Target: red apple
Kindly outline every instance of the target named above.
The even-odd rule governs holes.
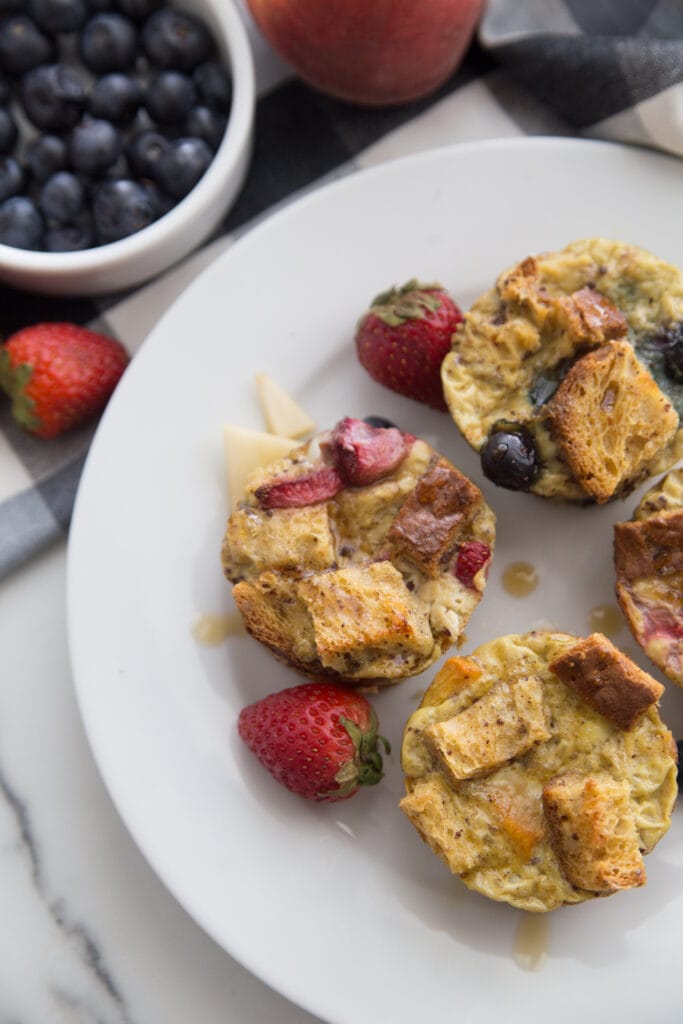
[[[269,43],[308,84],[336,97],[359,104],[380,105],[403,103],[429,94],[445,81],[458,65],[469,43],[482,11],[483,0],[247,0],[254,18]]]

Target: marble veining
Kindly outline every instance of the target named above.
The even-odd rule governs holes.
[[[43,932],[52,930],[51,925],[61,933],[61,953],[70,963],[60,965],[59,971],[50,971],[45,987],[46,1005],[51,1019],[71,1024],[135,1024],[123,997],[106,964],[98,941],[85,923],[72,919],[65,897],[48,894],[43,874],[40,853],[27,804],[11,784],[4,768],[0,764],[0,794],[5,811],[0,828],[0,860],[5,871],[9,861],[14,861],[14,871],[23,873],[23,887],[29,885],[44,913]],[[5,1015],[10,1006],[3,1005],[10,995],[0,987],[0,1024],[24,1024],[20,1017]],[[14,920],[14,929],[19,931],[23,922]],[[64,984],[65,976],[73,983],[69,986]],[[58,983],[51,979],[58,975],[60,979]],[[54,963],[54,954],[49,960]]]

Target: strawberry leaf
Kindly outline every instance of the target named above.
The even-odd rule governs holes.
[[[30,382],[33,372],[33,367],[27,363],[22,363],[13,368],[8,351],[3,346],[0,350],[0,387],[12,401],[12,414],[16,422],[29,431],[38,429],[41,425],[41,421],[35,414],[35,402],[27,395],[25,390]]]

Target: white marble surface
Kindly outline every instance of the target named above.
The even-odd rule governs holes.
[[[2,656],[0,706],[0,1024],[242,1024],[277,1021],[281,1024],[312,1024],[314,1018],[286,1002],[233,961],[192,922],[147,866],[113,807],[101,781],[86,740],[76,706],[66,644],[65,616],[65,545],[60,545],[0,583],[0,649]]]

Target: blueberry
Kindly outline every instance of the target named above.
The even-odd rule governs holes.
[[[17,15],[9,18],[0,25],[0,64],[7,73],[13,76],[19,76],[32,69],[53,59],[54,53],[54,44],[47,36],[43,34],[33,21],[25,15]]]
[[[83,24],[87,16],[87,8],[84,0],[28,0],[28,9],[36,24],[45,32],[50,35],[73,32]]]
[[[683,383],[683,337],[665,351],[664,362],[665,371],[671,380],[677,383]]]
[[[40,213],[31,199],[24,196],[13,196],[0,204],[0,243],[19,248],[30,249],[35,249],[40,246],[43,234],[44,226]]]
[[[18,163],[13,157],[3,155],[0,159],[0,202],[20,193],[22,189],[24,181],[24,175],[22,169]]]
[[[211,109],[221,113],[227,113],[230,107],[232,92],[231,80],[227,70],[219,61],[208,61],[199,65],[193,72],[193,78],[202,102]]]
[[[169,147],[169,140],[159,132],[151,129],[145,129],[132,136],[126,148],[126,153],[130,164],[135,173],[140,177],[156,180],[160,158]]]
[[[209,57],[212,49],[212,41],[207,29],[200,21],[190,15],[169,8],[165,8],[154,13],[147,19],[142,30],[142,40],[144,48],[151,61],[159,67],[190,71]]]
[[[96,15],[89,20],[82,31],[80,46],[80,52],[83,63],[92,71],[99,74],[115,71],[123,71],[131,67],[134,62],[137,45],[137,35],[135,27],[131,21],[116,13],[103,13]]]
[[[210,148],[203,140],[188,137],[171,141],[168,148],[160,158],[158,166],[157,180],[163,189],[176,199],[182,198],[190,191],[205,172],[211,162],[213,155]]]
[[[153,181],[144,181],[142,184],[148,195],[153,206],[155,214],[155,219],[158,219],[175,206],[175,200],[159,189]]]
[[[146,189],[139,183],[125,179],[103,182],[95,192],[93,203],[93,213],[97,235],[100,241],[104,243],[115,241],[126,237],[144,228],[154,221],[155,217],[154,205]]]
[[[391,421],[383,417],[375,415],[365,416],[363,421],[369,425],[376,428],[394,428],[397,426]]]
[[[227,121],[225,116],[206,106],[201,105],[195,107],[189,112],[184,125],[184,132],[187,136],[199,138],[206,142],[214,151],[218,148],[224,134]]]
[[[45,181],[48,177],[56,172],[65,168],[67,163],[67,149],[65,141],[56,135],[45,134],[36,136],[28,143],[24,157],[24,164],[32,178],[40,182]]]
[[[683,383],[683,323],[677,322],[665,325],[655,336],[655,342],[658,348],[663,349],[664,353],[664,370],[669,379],[677,383]]]
[[[133,120],[140,106],[142,99],[142,91],[138,82],[131,76],[118,72],[112,72],[100,78],[94,83],[89,100],[89,111],[95,118],[103,118],[119,125],[126,124]]]
[[[86,92],[84,82],[76,70],[65,64],[56,64],[35,68],[27,73],[22,80],[20,89],[21,99],[26,115],[37,128],[50,131],[60,131],[71,127],[79,121],[86,101]]]
[[[87,117],[73,128],[68,143],[68,154],[70,166],[76,171],[87,175],[100,176],[117,161],[122,151],[123,145],[121,134],[110,122],[102,119]]]
[[[18,136],[18,131],[14,120],[10,112],[5,107],[0,107],[0,154],[10,153],[13,149],[16,143]]]
[[[82,210],[85,196],[83,185],[76,176],[66,171],[60,171],[52,175],[43,185],[38,200],[39,208],[45,217],[60,224],[72,222]]]
[[[181,72],[173,70],[163,70],[154,76],[147,89],[145,100],[145,106],[151,118],[159,124],[166,125],[181,123],[186,119],[196,100],[196,89],[190,77]]]
[[[79,251],[91,248],[94,244],[94,232],[88,224],[81,225],[77,224],[61,225],[57,227],[47,229],[44,238],[44,246],[47,251],[54,252],[64,252]]]
[[[520,424],[500,420],[494,427],[480,453],[483,472],[492,482],[506,489],[528,491],[536,478],[540,468],[534,439],[530,431]]]
[[[161,5],[161,0],[118,0],[118,8],[122,14],[134,21],[143,21],[154,11]]]

